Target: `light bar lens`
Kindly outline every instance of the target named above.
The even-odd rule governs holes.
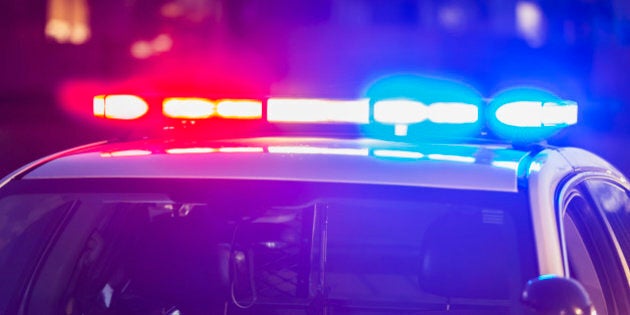
[[[148,104],[140,97],[133,95],[100,95],[93,98],[93,110],[94,116],[111,119],[130,120],[137,119],[145,115],[148,110]]]
[[[269,122],[310,123],[352,123],[367,124],[369,121],[369,99],[351,100],[304,99],[272,98],[268,100],[267,116]]]
[[[562,126],[567,125],[572,125],[577,123],[577,104],[574,102],[566,102],[562,104],[555,102],[525,101],[518,101],[505,104],[498,108],[496,112],[496,118],[501,122],[507,125],[518,127]]]
[[[215,112],[215,104],[210,100],[202,98],[168,98],[163,101],[163,113],[166,117],[178,119],[205,119],[211,117]]]
[[[216,109],[217,115],[224,118],[230,118],[253,119],[260,119],[262,116],[262,102],[254,100],[222,100],[218,102]]]

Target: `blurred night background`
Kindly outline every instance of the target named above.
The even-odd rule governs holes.
[[[2,0],[0,4],[1,63],[0,82],[0,176],[36,158],[76,145],[103,138],[90,125],[91,97],[97,93],[147,91],[178,94],[193,94],[197,91],[271,95],[294,95],[316,97],[357,97],[377,78],[391,73],[410,72],[455,79],[470,84],[487,98],[509,86],[524,84],[540,86],[580,104],[580,125],[555,139],[552,144],[578,146],[600,154],[630,176],[630,83],[630,0],[216,0]]]

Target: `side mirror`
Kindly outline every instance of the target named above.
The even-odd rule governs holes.
[[[592,303],[587,293],[580,283],[572,279],[553,276],[541,276],[528,282],[522,295],[522,302],[535,310],[537,314],[546,315],[587,315],[596,314]]]

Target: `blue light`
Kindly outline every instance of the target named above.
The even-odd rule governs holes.
[[[383,157],[399,158],[414,159],[420,159],[424,157],[424,154],[423,154],[419,152],[408,151],[398,150],[374,150],[373,153],[374,156]]]
[[[504,104],[496,110],[496,117],[500,122],[510,126],[521,127],[561,126],[577,124],[577,104],[574,102],[566,101],[561,104],[554,102],[522,101],[518,101]]]
[[[428,116],[429,120],[435,123],[446,123],[457,124],[474,123],[478,121],[479,111],[478,106],[472,104],[453,102],[432,103],[429,108],[429,114]]]
[[[477,91],[468,85],[455,81],[412,74],[400,74],[382,78],[376,81],[366,90],[365,97],[371,99],[372,124],[362,127],[365,133],[381,138],[393,138],[405,136],[406,141],[420,141],[433,138],[455,138],[463,140],[478,135],[482,128],[482,121],[479,114],[483,99]]]
[[[475,102],[477,99],[480,103],[482,98],[476,90],[468,85],[461,82],[435,77],[426,76],[415,74],[396,74],[381,78],[372,83],[367,89],[365,93],[369,98],[378,100],[387,99],[413,99],[422,101],[426,104],[440,102]]]
[[[393,124],[401,124],[405,125],[409,124],[418,123],[428,120],[434,123],[448,123],[455,124],[474,123],[478,121],[478,106],[476,105],[458,102],[440,102],[426,105],[421,102],[417,101],[401,99],[395,100],[382,100],[374,103],[374,120],[377,122]]]
[[[502,91],[494,96],[488,105],[486,116],[488,126],[496,136],[517,143],[532,143],[545,140],[563,128],[577,123],[578,118],[576,102],[563,100],[556,95],[548,91],[536,88],[526,87],[518,87]]]
[[[385,100],[374,102],[373,116],[375,121],[377,122],[393,124],[400,124],[404,125],[422,122],[428,118],[428,107],[422,103],[417,101],[401,99],[394,100]]]
[[[546,280],[551,279],[558,278],[558,276],[553,274],[543,274],[545,275],[540,275],[538,278],[538,280]]]

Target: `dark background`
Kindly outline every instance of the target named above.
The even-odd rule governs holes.
[[[245,95],[286,95],[340,97],[358,97],[372,81],[387,74],[409,72],[450,78],[470,84],[488,98],[506,87],[523,84],[539,86],[580,104],[580,124],[550,142],[554,144],[584,147],[609,160],[626,174],[630,174],[629,145],[630,125],[630,0],[562,0],[558,1],[468,0],[303,0],[120,0],[100,1],[78,0],[5,0],[0,3],[0,37],[3,41],[0,55],[0,176],[38,157],[79,144],[104,138],[90,118],[91,97],[99,93],[132,92],[152,92],[188,94],[228,91]],[[52,19],[63,22],[55,28],[49,24]]]

